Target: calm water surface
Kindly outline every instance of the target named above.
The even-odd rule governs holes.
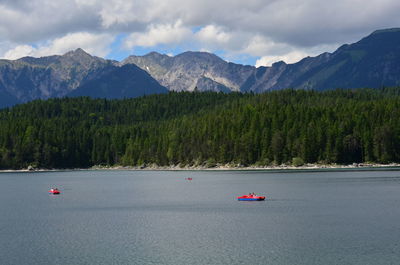
[[[60,264],[64,265],[139,264],[172,264],[176,265],[260,264],[358,264],[363,265],[400,264],[400,171],[295,172],[281,172],[193,171],[189,172],[127,171],[77,171],[71,172],[23,173],[0,173],[0,265],[35,265]],[[269,197],[265,202],[238,202],[235,197],[249,192],[253,192]],[[59,187],[63,193],[59,196],[49,195],[46,191],[53,186]],[[184,180],[192,176],[192,181]]]

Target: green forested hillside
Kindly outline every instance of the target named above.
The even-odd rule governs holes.
[[[185,164],[207,165],[232,163],[246,165],[256,164],[261,165],[310,162],[334,163],[375,162],[384,163],[400,161],[400,88],[375,90],[342,90],[321,92],[296,90],[285,90],[262,94],[252,94],[190,93],[186,92],[147,96],[142,98],[118,100],[79,98],[52,99],[45,101],[36,101],[0,111],[0,168],[25,168],[29,165],[45,168],[66,168],[89,167],[95,165],[130,165],[134,166],[146,164],[168,165]]]

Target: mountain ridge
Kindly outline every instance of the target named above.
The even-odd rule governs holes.
[[[182,62],[182,58],[194,52],[187,52],[171,57],[165,55],[150,53],[143,56],[132,56],[121,62],[122,64],[134,63],[151,74],[159,82],[170,89],[176,91],[187,90],[192,91],[196,86],[199,91],[209,90],[222,91],[217,85],[205,87],[197,87],[197,82],[205,77],[218,84],[222,84],[227,90],[233,91],[261,93],[270,90],[277,90],[287,88],[324,90],[328,89],[369,87],[374,88],[385,86],[395,86],[400,85],[400,63],[400,28],[377,30],[355,43],[342,45],[335,51],[331,53],[326,52],[313,57],[306,57],[296,63],[288,64],[284,62],[277,62],[268,67],[255,67],[229,63],[216,58],[212,65],[206,63],[214,56],[208,56],[206,61],[197,62],[203,53],[197,52],[192,58],[192,64],[197,65],[198,70],[192,66],[187,66],[188,62]],[[168,69],[163,68],[162,72],[158,71],[162,65],[157,59],[163,56],[172,66]],[[234,78],[230,71],[229,64],[235,69]]]
[[[88,83],[100,85],[103,81],[110,94],[99,93],[106,98],[118,94],[128,86],[132,86],[132,91],[146,91],[150,93],[164,91],[159,85],[171,91],[214,91],[227,93],[232,92],[250,92],[261,93],[267,91],[285,89],[285,88],[323,90],[341,88],[345,89],[366,87],[375,88],[386,86],[400,86],[400,27],[375,31],[355,43],[342,45],[335,51],[331,53],[326,52],[313,57],[306,57],[296,63],[290,64],[280,61],[268,67],[256,67],[228,62],[214,54],[203,52],[189,51],[173,56],[152,52],[142,56],[131,55],[119,62],[90,55],[81,48],[68,52],[63,55],[55,55],[37,58],[31,57],[25,57],[15,60],[0,60],[0,95],[3,99],[0,103],[0,107],[8,106],[33,100],[72,95],[74,90],[86,91],[88,95],[96,92],[96,88],[92,87],[93,91],[79,88]],[[130,74],[138,76],[133,78],[127,75],[119,75],[127,79],[115,82],[122,86],[113,88],[113,84],[108,82],[104,77],[122,70],[125,65],[135,65],[147,73],[132,70]],[[148,88],[137,86],[143,86],[148,83]],[[140,78],[143,82],[137,82]]]
[[[122,67],[118,66],[118,62],[113,60],[109,60],[91,55],[80,48],[63,54],[37,58],[31,57],[25,57],[15,60],[0,60],[0,95],[6,95],[13,100],[4,100],[0,101],[0,107],[4,107],[11,106],[17,103],[22,103],[37,99],[45,99],[73,95],[73,91],[80,90],[80,95],[85,96],[93,95],[94,91],[90,91],[79,88],[89,82],[101,79],[104,75],[108,75],[112,72],[125,71]],[[132,74],[137,76],[149,85],[146,89],[146,94],[151,93],[151,89],[155,88],[155,93],[165,93],[165,89],[161,88],[157,81],[150,77],[147,72],[141,71],[132,71]],[[119,83],[123,86],[129,86],[129,82],[134,79],[128,79]],[[111,93],[109,94],[114,98],[119,92]],[[105,93],[101,95],[108,97]],[[140,88],[135,89],[140,91]],[[124,93],[121,93],[122,98]]]

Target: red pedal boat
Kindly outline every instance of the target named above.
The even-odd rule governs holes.
[[[261,201],[265,200],[265,196],[258,196],[253,193],[250,194],[237,197],[238,200],[241,201]]]
[[[56,194],[56,195],[60,194],[60,191],[56,188],[51,188],[49,191],[50,194]]]

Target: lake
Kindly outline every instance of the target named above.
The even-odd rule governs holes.
[[[400,264],[400,171],[391,170],[363,171],[310,171],[272,172],[260,171],[75,171],[19,173],[0,173],[0,265],[33,265],[60,264],[64,265],[163,264],[180,265],[257,264],[302,264],[306,265],[355,264],[365,265]],[[254,202],[238,202],[236,197],[250,192],[267,196],[266,201]],[[61,195],[49,195],[47,191],[54,186],[61,190]]]

